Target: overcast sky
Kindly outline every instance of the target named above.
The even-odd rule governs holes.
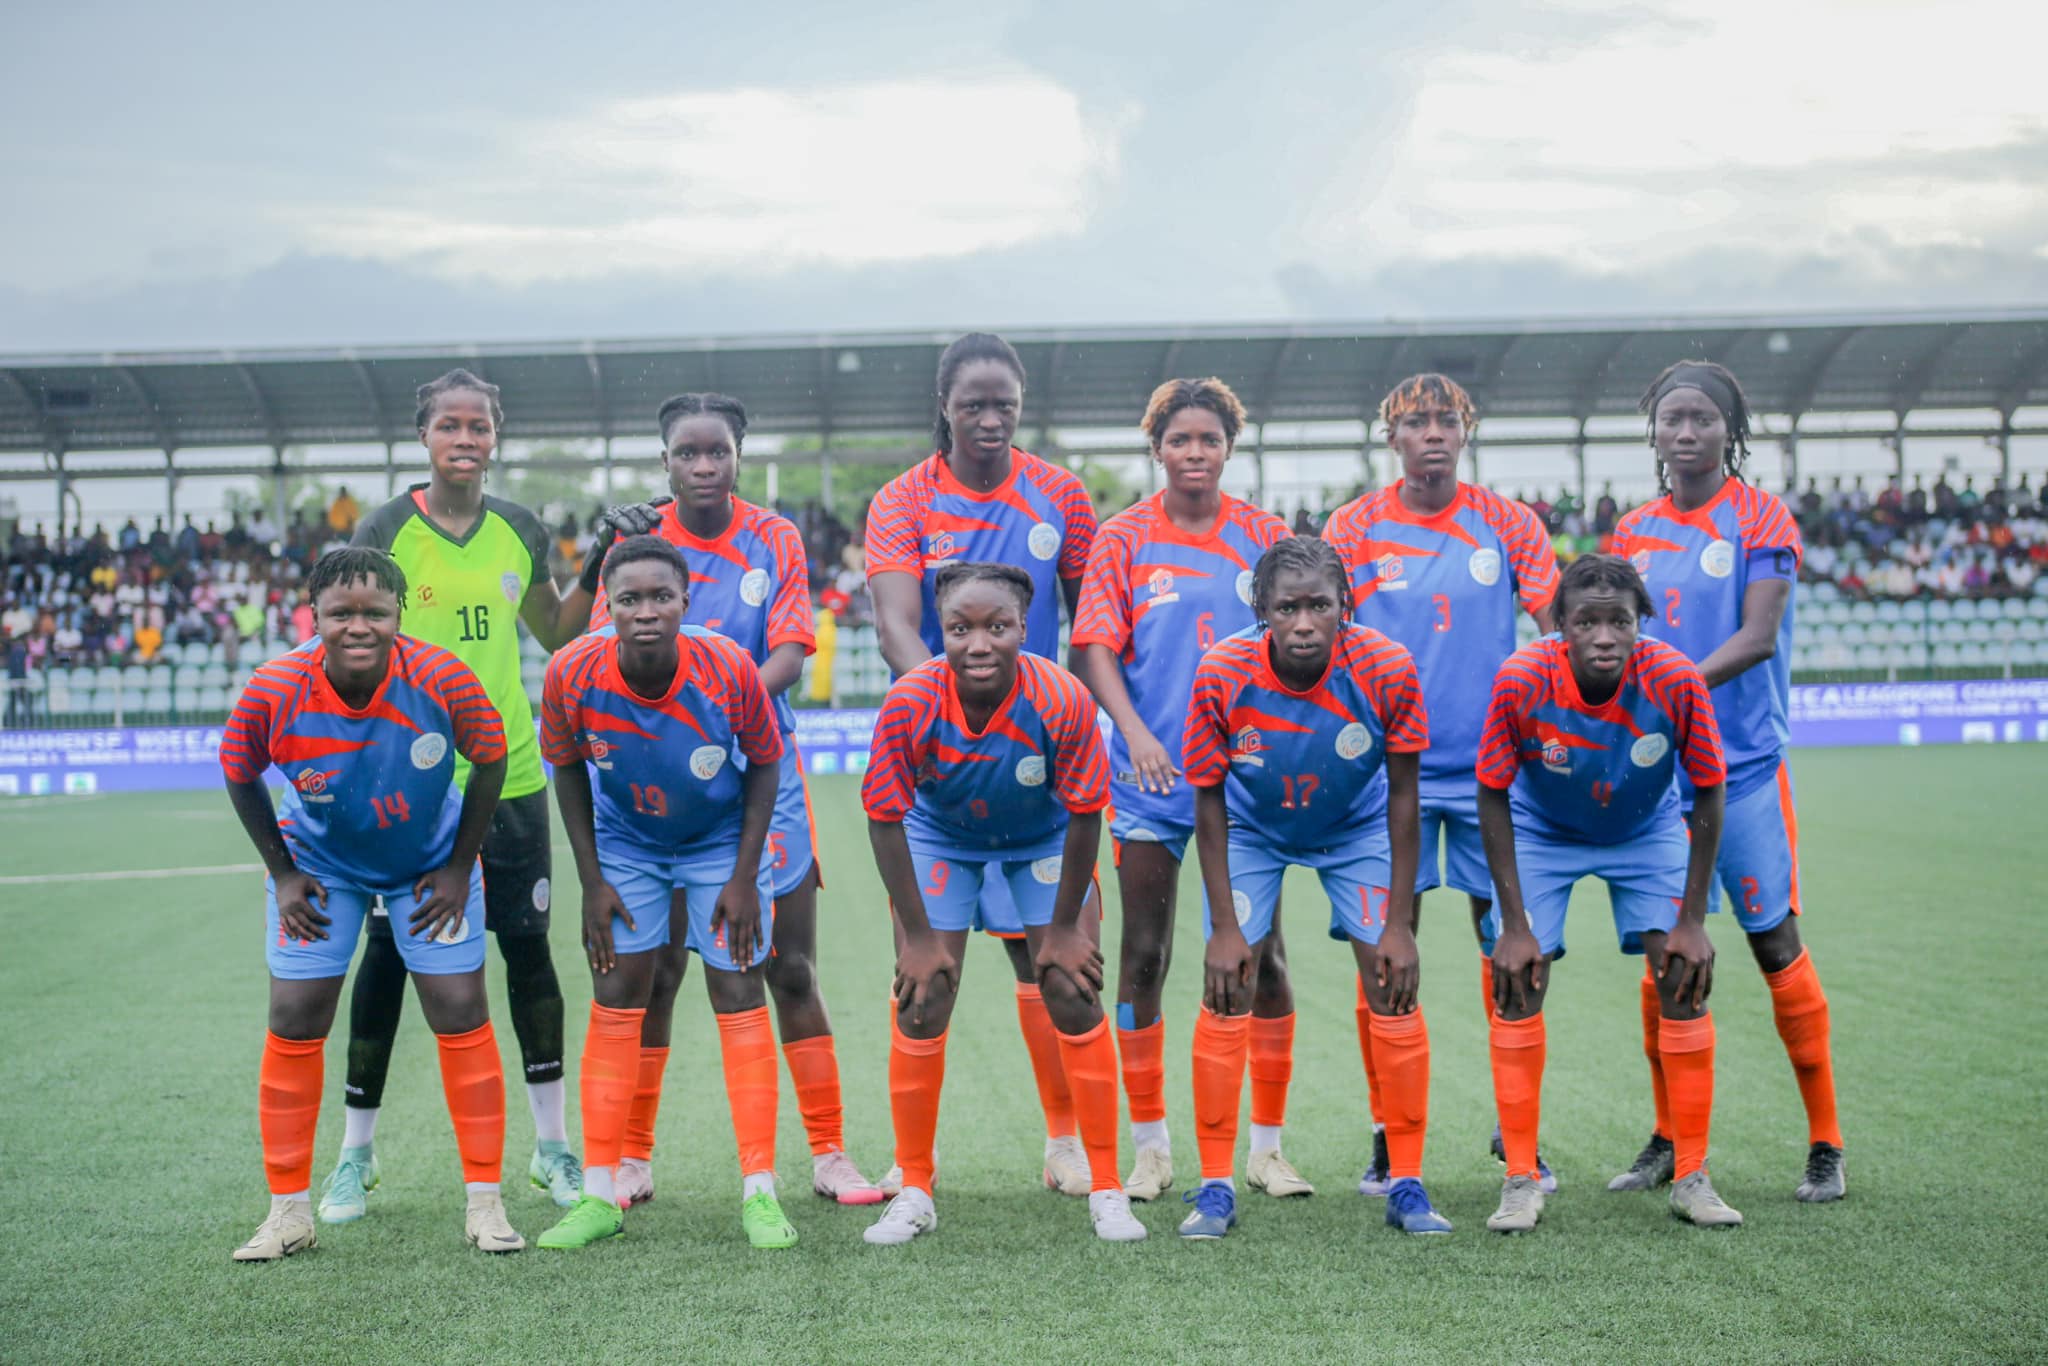
[[[1508,4],[1170,3],[1034,0],[848,5],[146,5],[84,2],[14,15],[1,54],[0,350],[482,341],[833,329],[2015,305],[2048,303],[2048,121],[2039,70],[2048,17],[2008,0],[1721,0],[1709,5]]]

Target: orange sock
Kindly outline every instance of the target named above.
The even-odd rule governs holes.
[[[1202,1179],[1230,1179],[1233,1175],[1239,1111],[1246,1069],[1250,1023],[1250,1016],[1220,1017],[1205,1009],[1198,1011],[1193,1043],[1193,1080],[1197,1141]]]
[[[725,1079],[742,1176],[774,1171],[779,1092],[775,1042],[766,1005],[747,1011],[717,1015]]]
[[[1809,954],[1805,951],[1788,967],[1764,977],[1771,993],[1776,1026],[1791,1061],[1809,1120],[1809,1143],[1824,1142],[1840,1149],[1843,1145],[1837,1112],[1831,1053],[1830,1007]]]
[[[1295,1015],[1291,1013],[1282,1017],[1270,1018],[1252,1017],[1249,1028],[1249,1067],[1251,1098],[1251,1121],[1254,1125],[1277,1127],[1284,1126],[1288,1094],[1293,1068],[1292,1048],[1295,1030]]]
[[[487,1020],[477,1028],[461,1034],[437,1035],[444,1091],[464,1171],[464,1181],[470,1183],[499,1183],[502,1169],[506,1115],[502,1065],[492,1024]]]
[[[1163,1019],[1141,1029],[1119,1028],[1117,1041],[1130,1120],[1134,1123],[1158,1122],[1166,1120],[1166,1107],[1164,1098]]]
[[[1355,977],[1356,990],[1355,1015],[1360,1051],[1367,1081],[1369,1114],[1376,1129],[1383,1128],[1386,1123],[1370,1023],[1372,1016],[1365,994],[1362,977]]]
[[[1427,1119],[1430,1064],[1429,1043],[1422,1011],[1419,1007],[1410,1014],[1399,1016],[1372,1014],[1369,1023],[1373,1047],[1385,1088],[1386,1138],[1390,1179],[1420,1178]]]
[[[1496,1098],[1508,1174],[1536,1177],[1541,1088],[1547,1050],[1547,1035],[1543,1016],[1540,1012],[1522,1021],[1505,1021],[1496,1016],[1490,1026],[1490,1051]]]
[[[267,1178],[272,1195],[294,1195],[309,1191],[315,1135],[324,1079],[324,1039],[287,1040],[267,1031],[259,1072],[259,1126]]]
[[[783,1050],[791,1076],[804,1129],[813,1155],[843,1150],[843,1104],[834,1037],[828,1034],[784,1043]]]
[[[645,1010],[612,1008],[593,1002],[579,1068],[585,1166],[615,1169],[623,1153],[624,1138],[639,1073],[641,1047],[640,1042]]]
[[[1121,1190],[1119,1158],[1118,1058],[1107,1020],[1080,1035],[1059,1035],[1063,1067],[1074,1099],[1081,1137],[1091,1168],[1091,1191]]]
[[[1043,1003],[1040,989],[1036,984],[1018,983],[1015,989],[1020,1026],[1030,1057],[1045,1119],[1047,1136],[1053,1138],[1072,1136],[1077,1132],[1073,1101],[1062,1065],[1058,1034]]]
[[[652,1047],[643,1045],[640,1050],[637,1080],[628,1115],[621,1154],[623,1159],[650,1161],[655,1140],[655,1131],[666,1065],[671,1051],[668,1046]]]
[[[1660,1035],[1661,1003],[1650,967],[1646,964],[1639,990],[1644,1052],[1648,1062],[1653,1093],[1654,1119],[1654,1133],[1669,1138],[1672,1133],[1669,1097],[1659,1044]]]
[[[889,1083],[896,1147],[896,1163],[901,1169],[904,1186],[930,1192],[933,1180],[935,1135],[945,1068],[946,1034],[924,1041],[905,1036],[898,1025],[892,1023]]]
[[[1493,960],[1489,954],[1482,952],[1480,956],[1483,1006],[1487,1020],[1491,1023],[1496,1013],[1493,976]]]
[[[1704,1165],[1708,1147],[1714,1086],[1715,1029],[1710,1013],[1690,1021],[1660,1020],[1659,1048],[1669,1094],[1675,1162],[1674,1179],[1684,1179]]]

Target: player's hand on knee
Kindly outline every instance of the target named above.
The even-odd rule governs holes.
[[[1495,1004],[1498,1010],[1522,1016],[1527,1013],[1531,999],[1543,990],[1547,971],[1541,948],[1531,931],[1525,928],[1503,930],[1495,946],[1493,960]]]
[[[408,932],[412,937],[434,939],[461,921],[468,901],[472,867],[449,864],[432,870],[417,880],[413,889],[417,904],[408,919]]]
[[[1142,791],[1163,794],[1172,792],[1180,775],[1163,744],[1148,732],[1127,739],[1132,766]]]
[[[1419,951],[1412,933],[1406,926],[1390,924],[1384,929],[1376,952],[1378,980],[1389,1014],[1404,1015],[1414,1010],[1419,982]]]
[[[715,900],[711,922],[714,935],[722,937],[737,971],[749,971],[760,943],[761,906],[758,891],[753,882],[734,879],[722,887]]]
[[[1034,962],[1042,981],[1049,971],[1057,970],[1073,981],[1083,998],[1093,1004],[1098,1000],[1104,979],[1104,960],[1100,948],[1077,926],[1050,925],[1044,935]]]
[[[929,1006],[934,1005],[937,995],[957,988],[959,962],[936,933],[908,935],[899,954],[893,988],[899,1015],[907,1015],[913,1026],[922,1027]]]
[[[1232,925],[1218,928],[1212,935],[1205,951],[1203,1004],[1214,1013],[1226,1017],[1244,1013],[1250,1009],[1254,968],[1254,955],[1242,932]]]
[[[1691,1007],[1695,1011],[1703,1009],[1710,994],[1715,953],[1703,925],[1682,920],[1666,937],[1663,963],[1658,973],[1666,998]]]
[[[281,932],[293,940],[306,941],[325,940],[329,938],[326,928],[331,922],[328,916],[323,913],[327,904],[327,892],[323,885],[309,875],[298,870],[275,879],[275,894],[278,907]]]
[[[615,890],[608,882],[600,882],[592,886],[586,886],[582,896],[583,918],[583,941],[593,974],[608,974],[616,965],[611,926],[614,916],[621,920],[630,932],[638,927]]]

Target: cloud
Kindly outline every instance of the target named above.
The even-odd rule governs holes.
[[[1083,233],[1103,186],[1115,176],[1127,114],[1090,115],[1072,92],[1039,76],[995,75],[965,103],[956,88],[925,80],[881,81],[810,90],[740,88],[614,101],[576,118],[518,131],[465,172],[419,166],[392,181],[416,189],[372,203],[303,205],[293,216],[304,250],[417,266],[445,277],[523,283],[647,272],[673,274],[712,270],[760,276],[808,266],[849,267],[962,257]]]

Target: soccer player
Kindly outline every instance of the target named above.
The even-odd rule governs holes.
[[[884,1197],[857,1169],[844,1151],[842,1095],[834,1039],[815,970],[817,892],[822,883],[802,761],[794,740],[794,716],[786,696],[815,644],[806,553],[795,526],[783,517],[738,498],[734,491],[748,415],[740,401],[721,394],[682,394],[663,402],[657,416],[671,501],[652,532],[679,548],[689,568],[690,592],[684,622],[716,631],[741,645],[755,661],[773,705],[784,748],[767,856],[774,880],[775,951],[766,964],[767,983],[812,1155],[814,1192],[852,1206],[877,1203]],[[637,1085],[616,1185],[621,1207],[653,1199],[651,1156],[664,1072],[669,1054],[673,1004],[689,954],[679,937],[658,958],[644,1024]],[[609,605],[601,587],[590,621],[594,630],[609,623]]]
[[[1801,937],[1793,779],[1786,762],[1793,599],[1802,548],[1798,526],[1780,500],[1742,477],[1750,426],[1749,405],[1735,377],[1719,364],[1687,360],[1661,373],[1642,399],[1664,495],[1620,520],[1614,548],[1642,573],[1655,610],[1644,630],[1695,660],[1713,696],[1728,767],[1724,829],[1716,871],[1770,992],[1774,1016],[1807,1112],[1809,1151],[1796,1198],[1813,1203],[1839,1200],[1845,1192],[1843,1141],[1837,1116],[1827,998]],[[1657,1120],[1651,1138],[1629,1170],[1614,1178],[1610,1190],[1650,1189],[1672,1178],[1673,1149],[1652,982],[1643,987],[1644,1050],[1650,1062]],[[1681,781],[1681,804],[1691,803],[1691,791]]]
[[[1235,1226],[1234,1155],[1258,957],[1270,953],[1282,878],[1289,865],[1313,868],[1330,900],[1329,934],[1350,942],[1368,1004],[1384,1099],[1392,1174],[1385,1222],[1411,1234],[1448,1234],[1451,1223],[1434,1211],[1420,1179],[1427,1116],[1429,1050],[1425,1024],[1416,999],[1419,971],[1411,904],[1419,846],[1418,755],[1429,746],[1428,718],[1414,665],[1404,647],[1347,619],[1349,578],[1333,547],[1319,539],[1290,536],[1265,551],[1254,570],[1253,602],[1260,624],[1222,640],[1205,654],[1196,670],[1184,737],[1183,770],[1195,793],[1195,832],[1204,889],[1204,992],[1193,1041],[1195,1109],[1202,1182],[1184,1198],[1196,1206],[1179,1227],[1184,1239],[1216,1240]]]
[[[798,1240],[775,1194],[776,1061],[762,975],[754,971],[770,954],[773,873],[764,856],[781,771],[782,735],[753,659],[738,644],[702,626],[685,626],[690,575],[682,554],[666,540],[650,535],[627,538],[611,550],[602,573],[615,634],[586,636],[554,656],[547,671],[543,702],[543,752],[556,769],[556,795],[582,887],[583,938],[592,970],[593,1000],[579,1078],[585,1148],[583,1194],[565,1217],[537,1240],[542,1248],[579,1248],[624,1231],[616,1178],[641,1069],[644,1022],[662,949],[676,937],[700,957],[719,1035],[743,1182],[742,1226],[753,1247],[784,1249]]]
[[[1023,650],[1049,660],[1057,658],[1061,601],[1072,619],[1098,521],[1079,477],[1013,446],[1026,385],[1024,367],[1011,345],[993,334],[972,332],[949,344],[938,363],[935,454],[884,486],[869,509],[864,552],[881,651],[893,674],[901,677],[944,650],[935,596],[935,572],[948,563],[989,562],[1021,566],[1034,582],[1033,600],[1024,627]],[[1058,1033],[1043,1001],[1021,919],[1003,878],[990,878],[984,885],[978,925],[1004,942],[1015,975],[1018,1014],[1046,1117],[1044,1182],[1070,1196],[1088,1195],[1093,1184],[1077,1129],[1074,1101],[1062,1068]],[[879,1185],[893,1195],[901,1174],[890,1172]],[[1088,933],[1099,939],[1099,920],[1087,920]]]
[[[1714,1028],[1707,1006],[1715,954],[1703,927],[1721,829],[1725,772],[1712,704],[1698,669],[1674,647],[1638,634],[1651,599],[1628,561],[1597,553],[1576,559],[1562,575],[1555,602],[1561,634],[1541,638],[1510,657],[1497,675],[1482,734],[1477,771],[1479,816],[1497,902],[1490,916],[1495,1007],[1490,1027],[1490,1053],[1507,1169],[1501,1201],[1487,1227],[1504,1234],[1533,1230],[1545,1206],[1535,1161],[1546,1038],[1542,1012],[1553,960],[1564,955],[1564,925],[1572,888],[1582,876],[1605,880],[1622,951],[1646,954],[1660,1001],[1659,1049],[1668,1089],[1677,1174],[1670,1202],[1676,1215],[1702,1226],[1738,1226],[1743,1218],[1716,1195],[1705,1168],[1713,1093]],[[1673,769],[1682,766],[1695,790],[1689,819],[1679,813]]]
[[[1195,668],[1202,651],[1256,621],[1251,605],[1252,568],[1266,548],[1290,534],[1279,518],[1221,492],[1222,472],[1247,417],[1240,400],[1221,380],[1170,379],[1153,391],[1141,424],[1167,482],[1164,490],[1109,519],[1090,552],[1073,635],[1075,669],[1116,724],[1110,747],[1116,863],[1124,911],[1117,992],[1118,1040],[1136,1157],[1124,1191],[1135,1200],[1153,1200],[1174,1184],[1164,1094],[1162,995],[1169,965],[1180,865],[1194,826],[1194,790],[1182,781],[1179,762]],[[1278,1196],[1313,1192],[1280,1153],[1279,1142],[1292,1066],[1293,1003],[1279,955],[1262,958],[1251,1027],[1252,1137],[1249,1182]]]
[[[899,931],[889,1084],[902,1189],[863,1237],[874,1245],[902,1244],[935,1228],[933,1143],[944,1071],[946,1032],[958,991],[964,949],[988,881],[1000,879],[1009,886],[1044,1004],[1056,1029],[1091,1179],[1088,1208],[1097,1237],[1107,1241],[1138,1241],[1147,1236],[1117,1181],[1118,1087],[1115,1048],[1100,1002],[1103,956],[1082,922],[1092,890],[1102,810],[1108,803],[1108,771],[1092,698],[1077,679],[1040,656],[1021,652],[1035,590],[1031,575],[1015,565],[964,563],[940,568],[934,588],[946,654],[917,666],[893,684],[878,717],[862,794],[872,844]]]
[[[414,587],[407,614],[408,632],[450,650],[476,673],[503,719],[509,750],[504,792],[482,851],[486,896],[485,921],[499,947],[537,1142],[529,1167],[529,1179],[563,1207],[576,1200],[581,1178],[566,1133],[561,993],[549,950],[551,848],[544,775],[520,668],[515,614],[550,652],[580,633],[588,619],[602,545],[591,553],[580,584],[563,599],[547,573],[549,534],[529,509],[485,494],[485,482],[503,420],[499,388],[459,368],[419,387],[416,424],[430,464],[430,478],[388,502],[358,524],[353,543],[390,552]],[[386,916],[373,917],[351,1000],[344,1143],[339,1163],[323,1189],[320,1218],[334,1224],[361,1218],[380,1176],[372,1142],[403,1003],[406,970]],[[611,509],[600,534],[606,541],[620,529],[645,530],[660,514],[648,506]],[[468,766],[457,764],[457,783],[467,782]]]
[[[259,1093],[259,1119],[272,1203],[270,1216],[233,1255],[236,1261],[274,1260],[316,1246],[309,1184],[323,1081],[324,1048],[359,934],[377,896],[404,927],[394,936],[439,1044],[443,1079],[467,1191],[465,1238],[485,1252],[517,1252],[526,1244],[507,1222],[499,1190],[505,1121],[503,1075],[488,1009],[483,970],[483,892],[478,857],[507,769],[505,731],[474,674],[448,651],[399,633],[407,579],[390,557],[370,549],[330,550],[312,568],[305,585],[319,637],[256,670],[226,725],[220,757],[232,804],[266,868],[269,1011]],[[281,817],[262,775],[274,765],[289,785]],[[465,789],[452,782],[458,756],[473,767]]]
[[[1467,895],[1476,936],[1493,901],[1477,820],[1474,769],[1491,679],[1516,647],[1517,605],[1549,633],[1557,564],[1542,524],[1526,506],[1458,479],[1458,460],[1478,421],[1472,401],[1461,385],[1439,373],[1406,378],[1383,399],[1378,412],[1403,477],[1388,488],[1367,493],[1334,511],[1323,531],[1349,572],[1353,618],[1405,646],[1415,660],[1430,720],[1431,742],[1420,763],[1422,853],[1416,887],[1417,913],[1423,892],[1446,885]],[[1385,1196],[1390,1181],[1367,1006],[1361,987],[1356,1019],[1374,1115],[1374,1154],[1358,1188],[1366,1196]],[[1491,1014],[1492,968],[1482,952],[1482,998]],[[1539,1176],[1547,1193],[1555,1190],[1555,1179],[1539,1157]]]

